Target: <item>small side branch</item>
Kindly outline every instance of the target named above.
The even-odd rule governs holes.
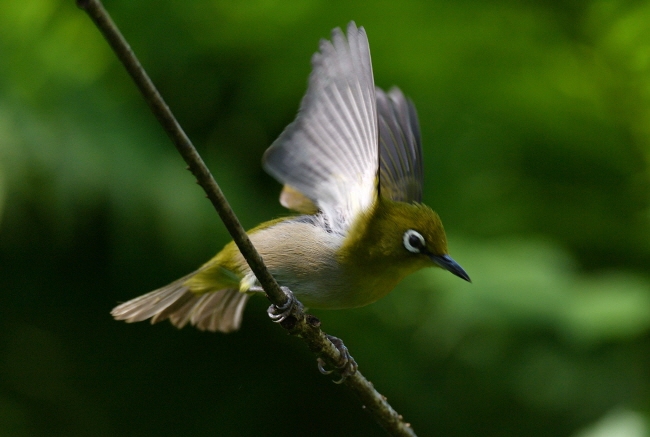
[[[77,5],[87,13],[103,35],[132,78],[152,111],[169,136],[191,171],[211,202],[272,303],[281,306],[287,302],[287,298],[257,252],[209,170],[136,57],[129,45],[99,0],[77,0]],[[385,397],[376,391],[371,383],[358,371],[343,382],[357,395],[364,406],[381,426],[394,436],[415,436],[414,431],[388,403]],[[330,367],[335,367],[341,358],[339,351],[329,340],[320,328],[320,322],[315,317],[296,311],[281,324],[292,334],[301,337],[312,351]]]

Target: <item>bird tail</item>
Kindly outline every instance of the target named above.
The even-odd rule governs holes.
[[[111,311],[111,315],[117,320],[124,320],[129,323],[141,321],[151,318],[152,324],[168,319],[176,327],[181,328],[189,323],[200,330],[217,331],[226,333],[238,330],[241,324],[244,307],[250,296],[234,288],[227,288],[195,295],[185,283],[198,272],[194,272],[163,287],[121,304]]]

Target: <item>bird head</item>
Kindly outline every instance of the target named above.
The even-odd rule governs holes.
[[[350,236],[342,249],[349,251],[349,256],[359,256],[366,253],[368,261],[373,264],[374,269],[385,267],[390,270],[398,269],[405,276],[424,267],[440,267],[465,280],[471,282],[465,270],[449,256],[446,235],[439,215],[426,205],[419,203],[398,202],[380,197],[374,207],[368,213],[363,215],[351,230]],[[351,246],[355,246],[360,253],[354,254]]]

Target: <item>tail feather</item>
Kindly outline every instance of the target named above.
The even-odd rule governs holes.
[[[152,324],[168,319],[176,327],[181,328],[189,322],[201,330],[230,332],[238,329],[241,324],[243,311],[249,295],[240,292],[236,289],[227,288],[198,295],[192,292],[185,284],[194,273],[177,280],[166,286],[126,302],[114,308],[111,313],[116,320],[124,320],[128,323],[142,321],[150,318]]]
[[[196,296],[194,293],[189,290],[185,290],[185,292],[175,301],[173,303],[163,310],[154,315],[151,320],[151,325],[167,319],[172,315],[181,309],[187,304],[193,301]]]
[[[184,282],[188,280],[192,275],[188,275],[173,282],[164,287],[158,289],[128,301],[114,308],[110,313],[118,320],[124,320],[128,323],[142,321],[154,316],[163,311],[183,297],[187,292],[191,293],[188,288],[184,286]]]
[[[228,332],[235,330],[239,327],[241,323],[243,310],[249,296],[236,290],[226,289],[215,293],[211,293],[207,295],[201,296],[194,306],[186,309],[187,312],[186,319],[189,317],[191,324],[202,330]]]

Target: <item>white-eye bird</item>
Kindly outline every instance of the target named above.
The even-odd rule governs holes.
[[[268,221],[249,231],[249,237],[278,283],[287,288],[307,307],[326,309],[354,308],[372,303],[386,295],[406,276],[425,267],[441,267],[468,281],[470,276],[448,255],[446,236],[440,218],[433,210],[421,203],[423,179],[420,132],[415,108],[397,87],[386,93],[374,85],[368,41],[365,30],[350,22],[346,37],[339,27],[332,31],[332,41],[322,40],[312,59],[313,70],[298,115],[266,152],[263,160],[265,169],[284,185],[280,203],[302,214]],[[254,275],[234,243],[230,241],[217,255],[194,272],[166,286],[117,306],[111,313],[116,319],[134,322],[151,318],[152,324],[167,319],[180,328],[189,323],[202,330],[229,332],[239,328],[247,299],[261,290]]]

